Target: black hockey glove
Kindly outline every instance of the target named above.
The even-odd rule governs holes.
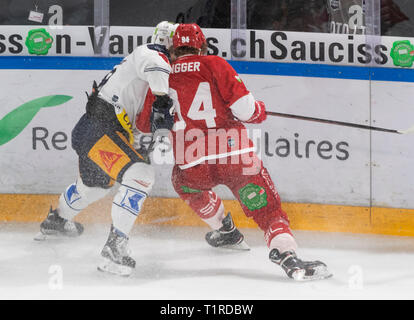
[[[151,132],[154,133],[160,129],[164,129],[171,130],[174,124],[174,117],[173,102],[171,98],[167,95],[161,96],[156,96],[156,100],[154,102],[152,106],[152,111],[150,120],[151,122]]]

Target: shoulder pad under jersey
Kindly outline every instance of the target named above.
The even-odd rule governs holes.
[[[219,56],[213,55],[208,55],[206,56],[202,56],[203,58],[204,63],[208,64],[210,68],[215,69],[222,70],[222,68],[226,68],[229,67],[229,63],[223,58]]]
[[[149,44],[147,45],[148,49],[156,51],[161,53],[165,55],[166,55],[167,58],[170,59],[170,56],[169,52],[165,46],[157,44]]]

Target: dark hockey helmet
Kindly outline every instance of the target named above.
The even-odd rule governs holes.
[[[175,31],[173,39],[173,44],[174,48],[183,47],[190,47],[198,49],[201,49],[206,42],[206,39],[200,27],[197,24],[194,23],[190,24],[180,24]]]

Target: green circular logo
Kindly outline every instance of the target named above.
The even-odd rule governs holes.
[[[267,197],[267,194],[264,188],[258,185],[251,183],[249,183],[238,191],[241,200],[244,205],[251,211],[260,209],[268,205]]]
[[[391,50],[391,56],[393,60],[395,66],[408,67],[412,67],[414,59],[414,46],[408,40],[405,40],[401,41],[395,41]]]
[[[53,42],[53,38],[51,36],[44,28],[39,28],[41,29],[36,29],[30,30],[26,39],[25,43],[27,47],[30,54],[42,55],[46,55],[51,47]]]

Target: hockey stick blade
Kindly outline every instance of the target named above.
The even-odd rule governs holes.
[[[65,239],[69,237],[61,235],[55,234],[47,234],[40,232],[39,232],[34,236],[33,240],[42,242],[41,241]]]
[[[226,245],[218,247],[219,248],[223,249],[227,249],[241,251],[250,251],[250,248],[247,243],[243,240],[243,241],[237,244],[230,245]]]
[[[103,258],[101,263],[98,265],[97,270],[103,272],[107,273],[124,277],[129,277],[132,273],[134,269],[128,266],[117,264],[114,262],[106,258]]]
[[[405,130],[398,130],[398,133],[403,134],[405,134],[414,133],[414,126],[411,127]]]

